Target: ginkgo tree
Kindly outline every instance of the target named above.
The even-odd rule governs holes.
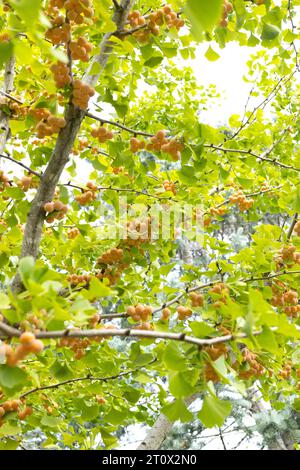
[[[299,294],[300,266],[300,187],[298,49],[299,32],[296,19],[300,0],[202,0],[153,0],[10,0],[1,2],[0,29],[0,60],[3,67],[0,106],[1,135],[0,210],[0,448],[18,448],[29,431],[40,431],[44,437],[43,448],[54,448],[59,440],[67,448],[116,448],[118,430],[138,421],[152,426],[158,413],[163,413],[140,448],[158,448],[165,430],[157,427],[171,421],[187,422],[195,417],[188,407],[195,397],[203,398],[198,418],[205,427],[221,426],[231,411],[231,402],[218,397],[218,384],[225,384],[244,394],[254,382],[276,410],[282,408],[285,397],[293,397],[295,410],[300,410]],[[207,43],[205,58],[216,61],[228,42],[238,42],[242,55],[244,47],[254,47],[246,80],[253,85],[243,116],[235,115],[217,128],[201,122],[201,110],[213,107],[220,98],[213,87],[200,88],[190,67],[198,43]],[[222,231],[223,222],[237,212],[247,230],[250,245],[236,252]],[[184,241],[205,251],[209,263],[201,263],[193,256],[187,263],[180,255],[180,244]]]

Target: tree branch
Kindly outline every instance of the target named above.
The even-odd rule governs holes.
[[[26,392],[19,397],[24,398],[34,393],[46,390],[59,388],[60,387],[66,385],[84,381],[100,381],[105,382],[110,380],[114,380],[134,373],[139,370],[152,364],[158,360],[155,358],[148,363],[134,369],[125,371],[115,375],[106,377],[94,377],[89,375],[84,377],[80,377],[66,380],[58,383],[39,387],[37,387]]]
[[[39,339],[57,339],[66,337],[71,338],[78,338],[87,337],[85,338],[118,336],[121,337],[131,337],[168,340],[183,342],[196,345],[200,347],[213,345],[243,339],[248,337],[248,334],[244,333],[231,334],[208,339],[201,339],[182,333],[163,332],[151,330],[146,330],[126,328],[127,329],[90,329],[86,330],[74,329],[70,329],[54,331],[41,331],[34,336]],[[20,337],[23,332],[0,321],[0,330],[9,338]],[[262,334],[262,330],[257,330],[252,333],[253,337]],[[276,332],[276,327],[272,329]]]
[[[160,449],[163,443],[168,435],[171,431],[175,423],[170,421],[163,413],[161,413],[151,429],[148,432],[144,439],[137,448],[137,450],[156,450]],[[190,405],[198,398],[198,394],[194,394],[184,400],[186,407]]]
[[[37,259],[45,216],[43,208],[44,203],[53,199],[54,193],[64,168],[67,163],[77,135],[86,112],[76,107],[71,103],[69,103],[65,113],[66,126],[59,133],[54,150],[44,174],[41,179],[41,183],[33,200],[31,206],[26,223],[20,258],[31,256]],[[107,33],[104,37],[100,45],[100,53],[94,57],[89,68],[84,76],[83,81],[91,86],[94,86],[107,63],[109,56],[112,51],[112,47],[109,40],[112,33]],[[120,4],[120,9],[114,13],[113,19],[118,29],[122,29],[124,25],[134,0],[122,0]],[[16,292],[21,291],[23,287],[19,275],[16,275],[12,283],[12,290]],[[96,74],[91,74],[92,67],[96,63],[100,63],[100,71]]]
[[[13,88],[13,85],[15,73],[15,57],[11,55],[11,57],[6,64],[4,74],[4,80],[2,94],[7,95],[5,94],[10,94]],[[7,114],[0,110],[0,154],[3,153],[7,142],[10,136],[9,120],[9,116]]]
[[[37,176],[37,177],[41,178],[42,176],[41,174],[33,170],[32,169],[21,162],[16,160],[8,155],[2,154],[0,154],[0,158],[3,158],[8,160],[22,167],[30,173]]]
[[[113,35],[119,35],[115,32],[109,32],[105,34],[105,35],[101,43],[100,48],[100,52],[96,55],[88,68],[84,77],[84,82],[91,86],[95,86],[102,73],[102,72],[106,65],[110,55],[113,50],[113,42],[110,40]],[[136,0],[121,0],[120,4],[115,10],[113,17],[113,21],[114,21],[117,27],[117,31],[123,30],[127,20],[128,15],[135,1]],[[94,74],[91,72],[95,63],[98,63],[100,66],[100,70],[98,73]]]
[[[117,127],[127,132],[131,133],[135,135],[139,135],[149,137],[153,137],[153,134],[145,132],[132,129],[117,122],[104,119],[88,111],[88,112],[85,113],[86,116],[90,118],[98,121],[102,124],[108,124],[112,126]]]
[[[268,162],[285,169],[288,169],[300,172],[300,168],[290,165],[285,164],[275,159],[269,158],[269,156],[273,151],[276,146],[283,140],[286,132],[275,142],[274,142],[272,146],[263,153],[259,155],[255,153],[250,149],[248,150],[238,149],[226,148],[221,146],[217,146],[212,144],[205,144],[204,147],[209,148],[220,151],[224,153],[234,153],[251,156],[261,161]]]
[[[287,235],[287,240],[289,241],[291,239],[293,232],[295,226],[298,220],[298,213],[296,213],[293,218],[291,225],[289,228]]]

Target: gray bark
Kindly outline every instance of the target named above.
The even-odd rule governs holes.
[[[4,74],[4,80],[2,90],[6,93],[10,94],[13,90],[14,77],[15,73],[15,58],[13,55],[6,64]],[[0,154],[3,154],[7,141],[10,136],[9,119],[8,115],[2,111],[0,111]]]
[[[137,448],[137,450],[156,450],[160,449],[164,441],[173,428],[174,423],[170,421],[162,412],[157,420],[147,434],[145,438]],[[188,406],[192,404],[198,397],[198,393],[185,399],[185,404]]]

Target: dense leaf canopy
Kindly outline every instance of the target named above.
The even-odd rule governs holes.
[[[297,17],[300,0],[209,0],[171,0],[167,6],[160,0],[8,0],[0,3],[0,58],[3,84],[0,100],[0,147],[1,161],[0,184],[0,449],[17,448],[30,433],[40,431],[42,448],[58,448],[58,442],[69,448],[116,448],[118,430],[138,421],[152,425],[158,412],[162,412],[171,420],[189,421],[195,417],[186,404],[186,398],[199,394],[204,400],[198,418],[205,427],[221,426],[231,411],[231,403],[217,396],[220,383],[244,393],[256,381],[264,398],[280,410],[288,397],[296,410],[300,410],[299,294],[300,266],[300,229],[299,70]],[[208,61],[215,61],[229,42],[253,49],[245,80],[253,86],[243,115],[232,115],[217,127],[201,122],[201,110],[213,109],[221,100],[214,87],[199,87],[191,66],[200,49]],[[247,245],[237,250],[225,230],[236,219],[249,239]],[[185,214],[185,224],[178,223],[176,212]],[[173,224],[169,233],[161,229]],[[159,232],[153,238],[154,224]],[[155,210],[162,215],[158,222]]]

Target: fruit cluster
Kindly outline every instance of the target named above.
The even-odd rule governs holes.
[[[300,264],[300,252],[296,252],[296,247],[293,245],[288,245],[284,247],[283,247],[275,257],[274,259],[276,263],[277,268],[280,269],[287,265]]]
[[[65,337],[64,337],[62,338],[61,338],[58,344],[58,347],[69,347],[74,353],[74,358],[77,360],[81,359],[86,353],[86,349],[91,343],[90,339],[88,338]]]
[[[70,42],[70,46],[71,56],[73,60],[80,60],[84,62],[88,62],[89,60],[89,54],[92,50],[93,48],[92,44],[87,41],[84,37],[79,37],[76,42],[74,41]]]
[[[24,118],[27,114],[28,113],[28,109],[26,106],[22,106],[18,103],[4,96],[0,96],[0,109],[3,109],[7,114],[7,108],[9,108],[11,120],[12,119]],[[16,98],[18,99],[17,95]]]
[[[17,399],[12,399],[14,400],[8,400],[0,404],[0,418],[1,418],[8,412],[18,411],[22,403],[21,400]]]
[[[86,185],[88,189],[84,191],[80,194],[75,196],[75,199],[79,204],[83,206],[87,205],[93,201],[96,200],[98,188],[97,187],[93,182],[89,181]]]
[[[169,28],[175,27],[178,30],[184,26],[184,20],[180,19],[175,11],[173,11],[172,7],[166,4],[163,8],[151,13],[150,13],[149,17],[143,17],[139,11],[133,11],[128,15],[128,19],[129,23],[132,28],[141,27],[141,29],[133,33],[138,41],[143,43],[147,43],[150,39],[151,34],[157,37],[160,33],[160,26],[165,25]],[[146,28],[142,27],[146,24]]]
[[[33,314],[28,314],[25,319],[20,322],[20,327],[24,330],[32,330],[36,335],[40,330],[45,328],[45,323],[43,319]],[[47,311],[41,308],[40,313],[41,315],[45,320],[47,316]]]
[[[99,313],[95,313],[89,320],[89,324],[91,328],[95,328],[100,322],[101,318],[101,315]]]
[[[56,64],[52,64],[51,68],[49,69],[53,72],[55,83],[57,88],[63,88],[71,83],[71,77],[69,67],[65,64],[61,62],[57,62]]]
[[[3,170],[0,170],[0,192],[3,192],[5,189],[6,188],[10,186],[9,178],[4,174]]]
[[[14,399],[12,400],[8,400],[0,404],[0,425],[4,424],[1,422],[1,418],[7,413],[12,412],[18,412],[18,418],[21,420],[25,420],[27,416],[31,415],[33,411],[31,407],[27,406],[25,406],[21,411],[20,408],[22,405],[22,400],[18,399]]]
[[[233,12],[233,7],[232,3],[228,2],[228,0],[223,0],[223,5],[222,18],[220,22],[220,26],[225,27],[227,27],[228,23],[228,15]]]
[[[173,192],[174,196],[176,193],[176,187],[174,183],[169,181],[164,181],[163,186],[165,190],[165,191],[169,191]]]
[[[39,121],[46,120],[50,115],[51,114],[49,110],[45,108],[30,108],[28,112],[29,115],[33,117],[36,121]]]
[[[162,311],[161,320],[163,321],[167,321],[171,315],[171,310],[168,308],[164,308]]]
[[[129,316],[134,320],[132,321],[138,322],[142,321],[143,322],[147,322],[152,313],[153,310],[151,306],[145,306],[143,305],[139,304],[135,306],[129,306],[126,311],[128,315]]]
[[[190,295],[190,298],[192,307],[202,307],[204,303],[204,298],[202,294],[197,294],[196,292],[192,292]]]
[[[124,255],[123,249],[119,248],[113,248],[107,251],[98,258],[97,262],[98,266],[100,264],[111,264],[118,263],[123,257],[123,253]]]
[[[276,307],[280,307],[280,308],[284,307],[284,311],[287,316],[293,317],[297,317],[298,312],[300,312],[300,305],[298,305],[299,300],[297,292],[292,290],[284,291],[285,285],[277,280],[277,284],[272,286],[273,296],[271,300],[271,304]]]
[[[254,200],[252,199],[248,199],[244,194],[242,190],[240,190],[235,193],[236,194],[231,195],[229,199],[230,203],[235,204],[235,202],[238,206],[240,211],[243,212],[250,209],[253,205],[254,204]]]
[[[209,217],[205,217],[203,223],[204,227],[209,227],[211,225],[212,219]]]
[[[207,346],[203,348],[203,352],[204,351],[209,355],[211,360],[215,361],[219,358],[224,355],[226,358],[228,354],[228,349],[226,345],[223,343],[218,343],[216,344],[211,346]],[[216,383],[220,381],[219,375],[216,372],[212,365],[208,362],[205,363],[204,372],[205,379],[207,382],[210,381]]]
[[[220,216],[224,216],[227,210],[228,209],[224,206],[220,206],[222,207],[217,207],[213,208],[215,207],[210,208],[210,213],[215,216],[215,215]]]
[[[166,153],[170,155],[174,161],[178,161],[181,157],[181,153],[184,148],[183,144],[179,142],[174,139],[166,139],[166,131],[160,129],[155,135],[151,137],[151,143],[148,143],[146,147],[148,150],[161,151]]]
[[[25,332],[21,334],[19,339],[20,343],[15,350],[8,344],[3,344],[3,352],[6,357],[6,361],[7,365],[12,366],[17,365],[19,361],[23,360],[25,357],[31,353],[38,354],[43,350],[43,345],[42,341],[36,339],[34,334],[30,332]]]
[[[101,280],[106,279],[107,279],[110,286],[114,285],[117,283],[121,276],[124,269],[124,267],[120,265],[117,267],[111,268],[109,267],[101,269],[96,275],[97,279]]]
[[[157,11],[150,14],[149,27],[152,33],[154,31],[156,32],[152,34],[159,34],[159,27],[165,23],[169,29],[170,28],[174,27],[178,30],[184,26],[184,20],[180,19],[177,14],[170,5],[165,5],[163,8]]]
[[[10,41],[11,39],[10,35],[8,34],[10,33],[5,32],[3,33],[1,33],[0,36],[0,43],[6,43]]]
[[[265,180],[261,186],[260,190],[263,192],[269,190],[270,188],[269,184],[268,184]]]
[[[192,315],[192,310],[190,308],[182,306],[178,306],[177,309],[178,315],[178,319],[180,320],[184,320]]]
[[[292,371],[292,361],[287,361],[285,365],[283,367],[279,372],[278,374],[280,378],[285,379],[289,379],[291,377]]]
[[[65,23],[64,18],[61,16],[57,16],[56,18],[51,21],[52,25],[52,28],[47,31],[45,37],[55,45],[61,44],[65,44],[69,42],[71,37],[70,33],[71,29],[70,25],[69,23]]]
[[[104,397],[100,395],[96,395],[96,397],[95,397],[98,404],[103,405],[104,405],[108,402],[107,401]]]
[[[87,139],[86,138],[84,139],[79,139],[78,142],[78,149],[82,151],[83,150],[84,150],[89,147],[89,143]]]
[[[31,175],[27,176],[25,175],[17,182],[17,186],[23,190],[25,192],[32,188],[36,188],[38,186],[38,182],[33,180],[32,176]]]
[[[298,235],[296,236],[299,236],[300,238],[300,220],[295,224],[294,229],[294,233]]]
[[[147,22],[146,21],[144,17],[143,17],[139,11],[133,11],[129,13],[128,18],[127,18],[129,23],[132,28],[143,25]]]
[[[48,202],[44,204],[43,208],[47,215],[46,220],[48,223],[52,223],[55,219],[58,220],[62,220],[67,212],[68,212],[68,206],[63,203],[59,200],[56,201]]]
[[[257,355],[246,348],[244,348],[242,352],[242,356],[243,358],[242,363],[239,367],[239,372],[238,370],[239,377],[246,380],[252,377],[257,377],[262,376],[265,370],[263,366],[257,361]],[[238,367],[234,363],[233,368],[234,368]]]
[[[79,107],[80,109],[85,110],[88,106],[88,104],[90,97],[94,96],[95,92],[93,88],[79,80],[75,80],[73,84],[72,102],[74,105]]]
[[[126,171],[123,170],[125,170],[123,166],[119,167],[114,167],[112,168],[112,172],[116,175],[120,174],[121,173],[125,173],[123,174],[127,176],[130,174]]]
[[[222,343],[216,343],[215,345],[209,346],[204,347],[203,350],[204,351],[209,355],[212,361],[216,361],[217,359],[223,355],[226,357],[228,352],[228,348],[227,348],[226,344]]]
[[[135,153],[139,151],[139,150],[143,150],[145,148],[145,144],[146,145],[144,140],[140,140],[135,137],[134,137],[130,139],[130,149],[132,153]]]
[[[151,223],[152,221],[150,217],[148,218],[144,218],[128,221],[126,229],[127,233],[127,237],[125,241],[127,245],[132,246],[138,246],[142,243],[149,241],[151,236]]]
[[[114,133],[103,126],[98,127],[100,128],[93,128],[91,131],[91,135],[96,138],[97,138],[100,143],[104,143],[108,140],[109,140],[113,139],[114,135]]]
[[[92,2],[89,0],[66,0],[64,3],[64,7],[66,8],[67,14],[67,18],[77,24],[81,24],[84,22],[85,18],[93,18],[94,14],[94,11],[92,7]]]
[[[75,239],[80,233],[80,231],[75,227],[70,229],[69,229],[67,233],[68,239]]]
[[[87,274],[82,275],[72,274],[71,274],[67,276],[68,283],[69,281],[72,286],[76,286],[80,284],[88,285],[91,279],[91,275]]]
[[[36,127],[37,133],[37,137],[40,138],[45,138],[46,136],[50,136],[56,133],[59,133],[61,129],[65,127],[66,126],[66,122],[64,118],[60,118],[51,114],[44,120],[39,122]]]
[[[223,283],[219,283],[215,285],[214,285],[212,289],[210,290],[210,294],[212,294],[213,298],[218,295],[218,300],[212,304],[213,307],[217,309],[221,307],[222,304],[226,304],[227,302],[227,297],[229,294],[229,288]]]
[[[110,336],[104,336],[98,335],[88,338],[72,337],[66,336],[61,338],[58,343],[58,347],[68,347],[75,353],[73,357],[77,360],[81,359],[86,353],[86,349],[90,346],[93,341],[98,343],[106,339],[110,339]],[[117,326],[110,324],[100,326],[103,329],[116,329]]]

